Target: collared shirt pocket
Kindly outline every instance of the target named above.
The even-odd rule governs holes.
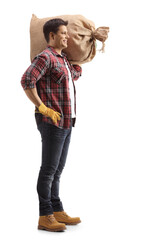
[[[65,74],[63,70],[59,67],[55,66],[57,67],[55,67],[51,69],[51,80],[52,80],[58,84],[61,84],[62,82],[65,78]]]

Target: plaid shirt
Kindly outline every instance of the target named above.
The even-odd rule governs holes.
[[[60,128],[64,128],[67,129],[71,127],[72,121],[71,104],[69,88],[69,78],[67,69],[65,66],[64,58],[65,59],[71,72],[72,80],[77,80],[81,76],[82,70],[81,66],[75,65],[71,65],[68,61],[65,54],[60,55],[55,51],[53,47],[48,46],[45,50],[35,57],[30,65],[23,75],[21,80],[21,84],[24,90],[28,88],[36,88],[39,96],[44,104],[48,107],[61,114],[61,119],[56,125],[51,118],[43,115],[39,112],[37,107],[35,107],[35,117],[37,123],[41,121],[49,123],[55,125]],[[76,111],[76,92],[74,82],[73,83],[74,87],[75,99],[75,113]]]

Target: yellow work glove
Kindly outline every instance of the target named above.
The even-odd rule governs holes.
[[[53,122],[57,124],[57,121],[61,119],[60,118],[61,114],[60,113],[53,110],[53,109],[46,107],[43,103],[39,106],[38,110],[39,108],[39,112],[46,116],[50,117],[53,121]]]

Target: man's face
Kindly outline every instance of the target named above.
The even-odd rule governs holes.
[[[59,25],[59,29],[57,33],[55,34],[54,35],[54,41],[56,46],[60,49],[68,48],[67,47],[67,41],[69,37],[67,30],[67,27],[65,25],[61,25],[60,27]]]

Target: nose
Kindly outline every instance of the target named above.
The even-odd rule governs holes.
[[[70,38],[68,34],[67,33],[66,38]]]

